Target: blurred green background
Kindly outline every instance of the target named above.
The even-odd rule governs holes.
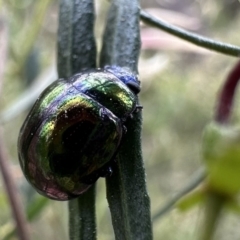
[[[142,89],[140,97],[143,107],[143,131],[142,142],[147,178],[147,184],[151,202],[151,209],[153,216],[167,200],[182,188],[202,165],[200,153],[202,129],[212,119],[216,96],[227,74],[237,59],[202,49],[160,31],[141,24],[142,49],[139,64],[139,73],[142,84]],[[30,227],[31,240],[43,239],[62,240],[68,239],[68,231],[67,227],[68,217],[66,202],[46,201],[33,190],[25,180],[19,167],[16,146],[19,130],[28,111],[25,102],[30,102],[31,94],[47,81],[53,80],[57,77],[56,70],[56,39],[58,20],[58,1],[54,0],[5,0],[0,2],[0,54],[2,58],[6,49],[6,58],[3,62],[4,75],[0,97],[0,120],[4,130],[4,143],[8,152],[12,176],[18,185],[24,209],[34,207],[40,213],[31,220]],[[237,0],[219,1],[208,0],[204,1],[196,0],[161,0],[142,1],[141,5],[149,12],[169,22],[194,32],[219,40],[234,44],[240,45],[239,25],[240,19],[240,4]],[[196,239],[202,215],[201,206],[187,212],[180,212],[176,209],[159,219],[153,222],[154,238],[167,240],[176,239],[181,240]],[[105,184],[104,179],[100,179],[97,184],[97,222],[99,239],[109,240],[114,239],[112,229],[109,211],[105,195]],[[0,181],[0,239],[18,239],[14,237],[5,238],[13,227],[13,222],[10,207],[1,178]],[[240,239],[239,227],[240,217],[226,212],[225,216],[217,233],[217,239]],[[96,38],[99,51],[101,44],[101,38],[109,1],[96,1]],[[232,118],[232,124],[239,123],[240,95],[235,101],[235,111]],[[39,205],[33,205],[37,200]],[[30,91],[24,92],[30,87]]]

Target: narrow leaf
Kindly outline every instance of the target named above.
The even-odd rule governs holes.
[[[85,240],[87,239],[92,240],[96,239],[96,233],[95,212],[95,186],[92,186],[88,191],[76,199],[69,202],[69,234],[70,240]]]
[[[139,54],[140,44],[139,16],[139,5],[138,0],[130,0],[126,1],[122,0],[116,0],[118,1],[113,1],[108,13],[107,23],[104,34],[103,39],[103,45],[100,60],[100,66],[111,65],[115,65],[127,67],[133,70],[132,71],[137,73],[137,67]]]
[[[83,69],[88,68],[96,68],[96,48],[93,29],[94,25],[94,5],[92,0],[61,0],[60,3],[59,21],[58,38],[58,72],[60,77],[69,77]]]
[[[150,212],[150,202],[146,188],[145,171],[142,158],[141,145],[141,128],[142,122],[141,111],[134,114],[133,118],[126,122],[127,132],[122,141],[122,145],[117,157],[117,163],[113,170],[113,176],[107,179],[107,198],[109,203],[115,235],[115,239],[120,240],[137,239],[152,240],[152,234]],[[126,1],[120,0],[112,1],[108,16],[107,23],[103,39],[103,45],[100,60],[100,65],[116,65],[130,68],[133,72],[137,73],[137,65],[140,45],[139,28],[139,4],[137,0],[130,0]]]
[[[67,78],[80,71],[86,68],[92,68],[96,67],[96,50],[93,27],[94,25],[94,5],[92,0],[61,0],[60,3],[59,24],[58,37],[58,71],[59,77]],[[96,239],[95,203],[95,191],[93,186],[92,188],[80,197],[69,202],[69,232],[71,240],[85,240],[87,239],[92,240]]]

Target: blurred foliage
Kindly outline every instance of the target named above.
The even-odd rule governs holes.
[[[164,202],[188,182],[189,176],[201,166],[200,146],[202,131],[204,127],[212,118],[216,95],[226,75],[234,64],[236,59],[200,49],[157,30],[146,35],[148,27],[142,26],[142,51],[139,67],[142,90],[140,97],[143,107],[143,150],[147,175],[147,181],[153,214],[157,212]],[[6,109],[16,98],[36,77],[50,66],[55,65],[58,1],[9,0],[0,3],[0,14],[7,26],[8,32],[8,57],[5,68],[5,75],[2,93],[0,97],[0,110]],[[194,31],[212,38],[238,45],[240,45],[240,37],[237,25],[240,21],[239,9],[240,5],[238,1],[194,1],[186,0],[158,1],[142,1],[146,7],[167,12],[166,20],[174,19],[176,11],[186,18],[181,24],[186,24],[190,17],[198,21]],[[38,205],[35,200],[40,198],[24,179],[18,164],[16,143],[20,127],[27,113],[24,112],[4,125],[5,139],[11,161],[12,173],[19,187],[26,211],[39,211],[37,217],[31,219],[31,233],[32,239],[67,239],[67,203],[60,202],[39,200]],[[200,209],[194,209],[184,214],[174,209],[167,215],[153,223],[154,233],[154,239],[185,239],[196,239],[198,228],[202,215]],[[98,183],[97,198],[97,220],[99,239],[112,240],[112,229],[110,217],[105,195],[105,186],[104,179],[100,179]],[[0,181],[0,239],[4,239],[12,230],[13,222],[3,186]],[[240,233],[238,226],[240,217],[226,213],[217,233],[217,239],[239,239]],[[96,36],[99,46],[108,1],[96,2]],[[235,110],[232,122],[239,122],[240,97],[236,97]],[[17,239],[13,236],[7,239]]]

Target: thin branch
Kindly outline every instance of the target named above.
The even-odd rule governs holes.
[[[6,148],[3,144],[4,141],[2,131],[0,128],[0,168],[5,187],[9,200],[10,203],[13,216],[16,223],[16,229],[20,240],[30,240],[28,229],[28,225],[25,217],[23,212],[23,208],[18,191],[18,190],[14,181],[12,178],[8,162],[9,162],[7,155]]]
[[[142,10],[141,11],[140,16],[142,21],[147,24],[160,29],[173,35],[180,38],[192,43],[200,47],[201,47],[227,55],[238,57],[240,56],[240,47],[226,43],[218,41],[208,38],[202,36],[194,33],[192,33],[183,29],[170,24],[151,15]]]
[[[153,221],[155,221],[157,220],[172,209],[174,206],[181,198],[194,189],[204,180],[205,176],[205,171],[202,169],[199,170],[193,174],[193,176],[187,183],[175,196],[168,200],[164,206],[153,216]]]

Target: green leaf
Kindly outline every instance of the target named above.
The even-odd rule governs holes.
[[[133,119],[130,119],[126,124],[127,132],[122,141],[121,147],[117,156],[117,163],[113,171],[113,175],[106,180],[107,184],[107,198],[109,203],[116,240],[136,240],[152,240],[152,235],[150,209],[150,202],[146,188],[145,171],[142,157],[141,146],[141,129],[142,121],[141,110],[137,113],[134,113]],[[100,66],[111,65],[116,65],[129,68],[135,73],[137,73],[137,65],[140,45],[139,28],[139,2],[136,0],[130,0],[126,1],[120,0],[113,1],[108,13],[108,17],[103,39],[103,44],[100,61]]]
[[[103,44],[100,59],[100,66],[111,65],[116,65],[130,68],[133,72],[138,73],[137,69],[140,46],[139,14],[139,0],[130,0],[126,1],[122,0],[115,0],[114,2],[113,0],[108,13],[107,23],[104,34],[103,39]]]
[[[85,240],[87,239],[92,240],[96,239],[96,233],[95,212],[95,186],[93,185],[89,190],[82,195],[76,199],[69,201],[69,234],[70,240]]]
[[[59,77],[67,78],[80,71],[86,68],[96,68],[96,48],[94,36],[94,5],[93,0],[61,0],[60,3],[59,24],[58,35],[58,71]],[[95,189],[93,185],[91,189],[77,199],[69,201],[69,234],[71,240],[96,240],[95,200]]]
[[[94,36],[94,4],[92,0],[61,0],[60,3],[59,21],[58,36],[58,71],[59,77],[67,78],[79,72],[83,69],[88,68],[96,68],[96,48]]]

